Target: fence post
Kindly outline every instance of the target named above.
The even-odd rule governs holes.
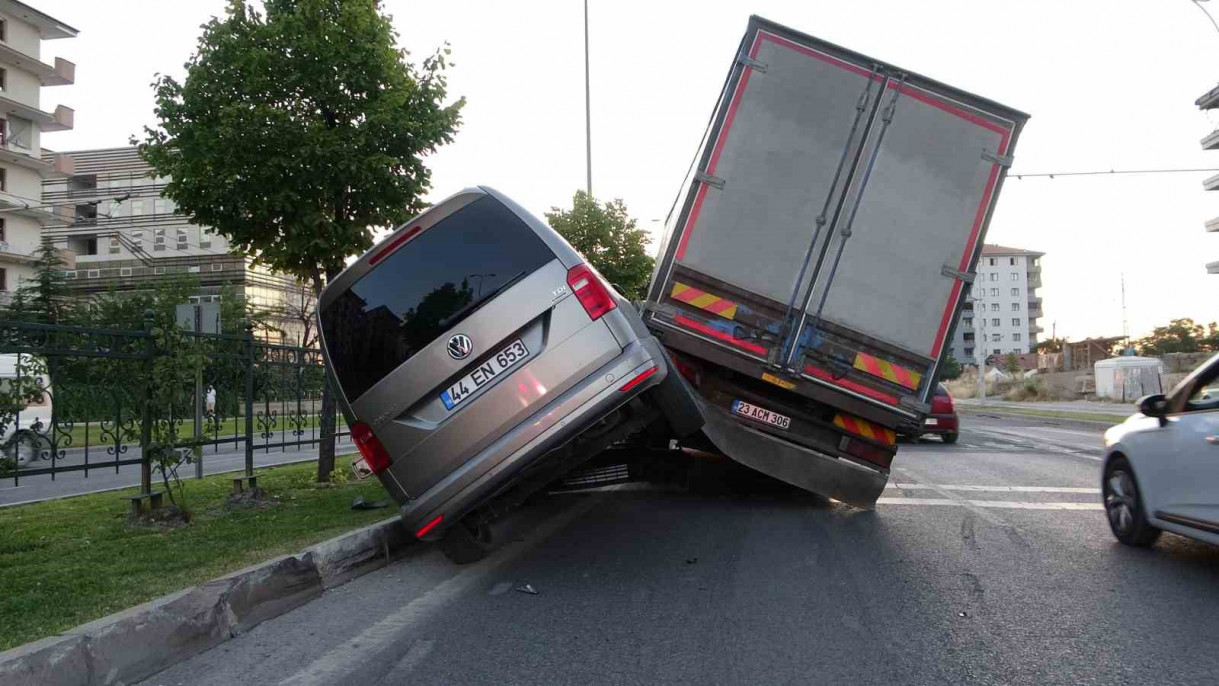
[[[145,336],[144,365],[145,386],[144,391],[144,399],[141,416],[141,432],[140,439],[141,457],[140,468],[141,472],[140,491],[140,496],[151,496],[151,481],[152,477],[151,458],[152,429],[153,375],[155,344],[152,334],[154,318],[154,312],[149,308],[144,314],[143,328]]]
[[[253,464],[254,448],[253,428],[254,418],[255,368],[253,323],[247,320],[244,325],[245,337],[244,341],[246,370],[245,379],[245,476],[251,488],[255,486],[254,468]]]

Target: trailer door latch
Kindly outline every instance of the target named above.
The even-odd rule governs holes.
[[[722,191],[725,185],[725,180],[721,178],[713,176],[704,172],[700,171],[695,173],[694,178],[695,181],[712,187]]]
[[[1014,157],[1010,155],[1000,155],[984,150],[981,156],[984,160],[994,163],[1006,168],[1011,167],[1014,161]]]
[[[765,73],[768,69],[768,65],[757,61],[745,55],[738,56],[738,62],[747,67],[759,72]]]
[[[947,264],[942,266],[941,273],[944,276],[962,281],[962,282],[971,284],[975,279],[976,274],[963,272]]]

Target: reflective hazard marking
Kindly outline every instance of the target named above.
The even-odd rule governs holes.
[[[880,378],[884,379],[913,390],[918,389],[921,379],[921,374],[870,355],[859,352],[855,355],[854,368]]]
[[[679,282],[675,282],[671,291],[671,297],[677,300],[713,313],[730,320],[734,319],[739,304]]]
[[[896,435],[893,430],[860,418],[841,413],[835,415],[833,422],[836,426],[850,433],[891,446],[896,444]]]

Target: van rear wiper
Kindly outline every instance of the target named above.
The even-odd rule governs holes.
[[[438,328],[442,329],[448,329],[450,325],[476,311],[492,299],[501,292],[514,284],[528,273],[527,271],[521,271],[504,283],[490,291],[481,295],[478,300],[467,305],[450,316],[445,318],[439,322]]]

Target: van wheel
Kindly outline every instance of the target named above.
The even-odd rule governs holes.
[[[28,464],[37,461],[41,456],[41,452],[43,448],[42,441],[32,432],[24,430],[16,433],[5,448],[5,454],[19,466]]]
[[[494,541],[490,526],[486,521],[477,521],[470,517],[466,517],[449,528],[442,539],[438,542],[438,546],[445,555],[455,564],[469,564],[485,558],[494,548]]]

